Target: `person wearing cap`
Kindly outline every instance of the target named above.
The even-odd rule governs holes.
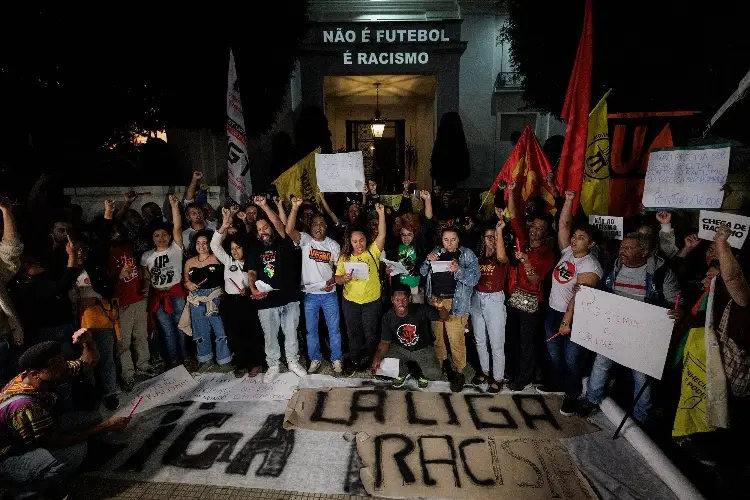
[[[26,350],[19,359],[20,374],[11,380],[0,392],[0,480],[8,483],[10,499],[36,498],[68,477],[81,465],[86,455],[87,442],[90,438],[103,432],[124,430],[131,418],[114,417],[84,430],[73,432],[60,432],[52,410],[57,398],[57,388],[59,383],[77,378],[99,361],[99,353],[95,341],[88,330],[82,328],[73,334],[71,342],[82,345],[82,356],[76,361],[67,361],[63,358],[60,343],[53,341],[39,343]]]
[[[412,291],[408,285],[400,282],[393,282],[391,298],[393,306],[382,318],[381,339],[373,359],[372,372],[376,374],[384,357],[399,359],[399,375],[394,381],[394,388],[403,387],[410,376],[415,375],[419,389],[426,389],[429,380],[437,380],[441,378],[442,372],[435,353],[431,323],[433,321],[447,320],[450,313],[446,309],[411,303]],[[416,364],[420,371],[414,375],[409,364]]]

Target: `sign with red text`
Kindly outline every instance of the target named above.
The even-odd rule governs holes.
[[[734,248],[741,249],[747,237],[748,231],[750,228],[750,217],[742,216],[728,213],[709,211],[704,210],[700,212],[698,237],[705,240],[713,241],[717,231],[722,226],[728,227],[731,231],[731,235],[728,239],[729,244]]]

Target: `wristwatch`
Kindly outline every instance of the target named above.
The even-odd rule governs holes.
[[[560,324],[562,325],[560,326],[570,327],[570,323],[568,321],[562,320]]]

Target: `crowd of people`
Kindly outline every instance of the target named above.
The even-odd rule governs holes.
[[[18,497],[30,496],[68,475],[80,462],[86,438],[102,431],[123,429],[129,420],[114,418],[61,439],[51,421],[79,403],[80,386],[63,383],[90,372],[86,393],[114,412],[120,405],[118,394],[130,391],[136,383],[183,363],[192,373],[219,370],[272,382],[285,367],[301,378],[321,370],[328,356],[334,375],[379,370],[385,357],[400,360],[395,387],[403,387],[412,376],[419,388],[446,377],[455,392],[472,383],[489,393],[512,391],[564,392],[561,414],[588,416],[605,397],[617,363],[570,340],[575,321],[575,295],[581,286],[596,287],[628,298],[661,306],[675,323],[673,344],[676,351],[689,326],[703,322],[706,290],[714,283],[714,309],[721,337],[749,350],[750,289],[724,227],[712,242],[702,242],[691,232],[678,247],[670,212],[643,214],[626,219],[623,241],[607,240],[586,219],[573,216],[575,192],[563,192],[552,211],[537,199],[521,200],[520,185],[507,184],[507,207],[501,195],[487,214],[442,188],[414,192],[407,181],[397,209],[383,205],[374,182],[338,206],[321,193],[313,200],[256,195],[246,207],[228,203],[217,211],[200,199],[201,172],[195,172],[183,200],[170,196],[168,218],[157,204],[147,202],[139,212],[131,208],[138,194],[126,193],[122,205],[107,199],[102,215],[84,223],[75,209],[52,212],[43,238],[19,234],[12,204],[0,201],[3,227],[0,255],[0,362],[5,386],[0,395],[0,477],[15,483]],[[634,418],[647,428],[656,415],[669,414],[675,382],[679,389],[679,368],[670,368],[661,384],[633,369]],[[731,384],[733,407],[743,408],[749,384]],[[468,360],[475,364],[470,380],[464,375]],[[555,195],[553,177],[543,180]]]

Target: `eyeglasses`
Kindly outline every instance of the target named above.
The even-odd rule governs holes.
[[[495,240],[496,238],[496,236],[492,235],[487,235],[483,237],[486,239]]]

